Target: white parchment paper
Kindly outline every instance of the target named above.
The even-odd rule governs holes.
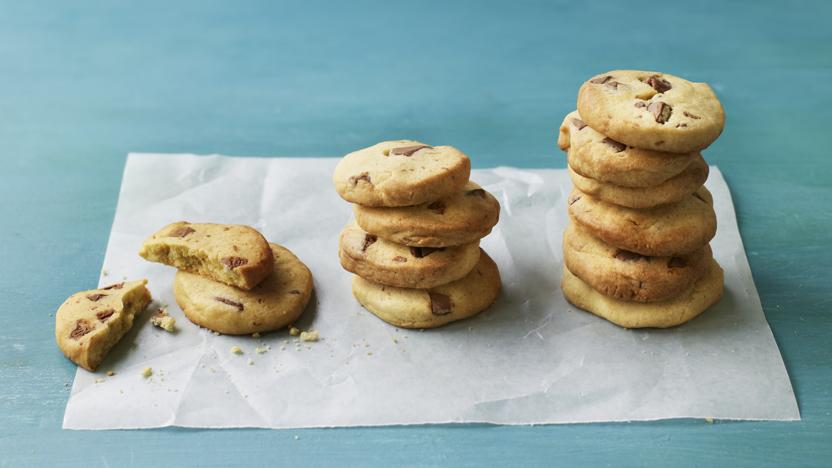
[[[64,427],[75,429],[147,428],[175,425],[193,427],[320,427],[465,422],[527,424],[691,418],[799,420],[799,412],[784,364],[762,311],[738,231],[730,194],[721,173],[714,166],[707,185],[715,197],[719,228],[712,244],[716,258],[725,270],[725,295],[719,304],[688,324],[671,330],[625,330],[568,305],[559,288],[562,266],[561,235],[567,219],[565,200],[572,186],[565,170],[522,170],[505,167],[473,171],[471,178],[495,195],[502,204],[501,222],[481,244],[501,268],[504,291],[497,303],[479,316],[435,330],[411,331],[391,327],[360,307],[350,294],[350,274],[341,269],[337,255],[338,233],[351,217],[351,207],[337,196],[330,181],[336,158],[237,158],[214,156],[131,154],[127,161],[119,201],[102,271],[101,284],[145,277],[155,298],[177,319],[179,331],[173,335],[151,326],[146,312],[95,374],[79,368],[65,412]],[[176,220],[249,224],[296,253],[314,272],[316,295],[297,326],[319,330],[322,341],[302,344],[283,331],[258,338],[217,336],[188,322],[172,297],[173,268],[144,261],[137,254],[142,240],[163,225]],[[148,380],[139,375],[146,366],[155,372]],[[245,350],[242,356],[229,352],[234,344]]]

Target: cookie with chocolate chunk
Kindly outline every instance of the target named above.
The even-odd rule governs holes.
[[[725,117],[721,104],[710,86],[704,83],[695,83],[672,75],[649,71],[627,70],[614,70],[596,76],[586,81],[580,88],[577,105],[582,120],[595,130],[618,142],[634,147],[674,153],[688,153],[704,149],[719,137],[723,129]]]
[[[613,247],[594,237],[579,227],[570,223],[564,232],[563,241],[564,262],[567,268],[576,276],[600,293],[619,300],[641,302],[654,302],[667,300],[679,295],[692,286],[704,273],[712,257],[711,249],[707,245],[698,250],[688,254],[671,257],[650,257]]]
[[[568,268],[564,268],[561,286],[566,299],[575,306],[596,315],[624,328],[666,328],[680,325],[691,320],[719,301],[723,292],[723,271],[714,259],[709,259],[704,274],[689,288],[679,295],[665,301],[645,303],[622,301],[598,292],[571,272]]]
[[[488,235],[499,219],[500,206],[498,201],[489,193],[473,182],[468,182],[463,189],[448,197],[414,206],[393,208],[383,208],[354,205],[354,211],[356,222],[364,231],[395,243],[416,247],[432,247],[436,248],[461,245],[474,242]]]
[[[219,282],[247,290],[254,288],[272,272],[273,264],[272,252],[266,239],[257,231],[249,226],[200,223],[190,223],[182,221],[166,226],[145,240],[138,255],[150,261],[162,263],[181,270],[205,276]]]
[[[575,187],[582,192],[592,195],[606,202],[633,208],[648,208],[664,204],[677,202],[689,196],[702,186],[709,174],[709,167],[702,157],[698,155],[688,167],[679,174],[657,185],[649,187],[627,187],[599,181],[579,174],[569,166],[569,173]]]
[[[698,152],[678,154],[631,147],[616,141],[598,132],[584,122],[577,111],[567,114],[561,125],[558,138],[558,146],[567,153],[569,167],[579,175],[602,182],[627,187],[651,187],[659,185],[680,174],[696,159],[700,157]]]
[[[478,263],[468,275],[454,282],[428,289],[399,288],[377,284],[355,275],[353,282],[353,293],[358,302],[371,312],[383,320],[395,326],[403,328],[433,328],[476,315],[491,305],[498,298],[501,288],[500,274],[495,263],[485,252],[481,252]]]
[[[470,160],[464,153],[451,146],[431,146],[414,140],[398,140],[382,142],[346,155],[336,166],[333,176],[333,182],[337,191],[341,197],[350,202],[372,207],[395,207],[416,205],[446,197],[461,190],[470,176]]]
[[[220,333],[236,335],[268,332],[278,330],[294,322],[302,313],[309,301],[313,290],[312,274],[303,262],[287,249],[277,244],[269,243],[272,256],[272,273],[253,289],[246,291],[207,278],[196,274],[180,270],[175,276],[173,288],[175,299],[189,320],[198,325]]]
[[[72,295],[57,309],[55,334],[57,344],[66,357],[78,365],[90,371],[95,371],[110,351],[133,326],[135,316],[141,313],[151,301],[151,295],[146,287],[147,279],[119,283],[93,290],[80,292]]]
[[[611,204],[574,189],[568,199],[569,206],[568,210],[571,220],[592,235],[615,247],[647,256],[677,256],[693,252],[705,246],[715,235],[717,225],[711,193],[704,187],[700,187],[697,191],[678,202],[645,209],[637,209]]]
[[[364,231],[353,222],[341,231],[339,246],[339,256],[343,268],[373,282],[386,285],[407,288],[429,288],[452,282],[465,276],[473,269],[479,260],[480,252],[478,241],[458,246],[437,248],[427,247],[410,247],[390,242]]]

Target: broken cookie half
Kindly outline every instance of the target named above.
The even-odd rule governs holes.
[[[71,361],[88,370],[95,371],[110,351],[133,325],[134,317],[145,309],[151,300],[151,295],[146,287],[147,279],[114,284],[103,288],[76,293],[69,297],[59,308],[56,314],[56,340],[59,348]]]

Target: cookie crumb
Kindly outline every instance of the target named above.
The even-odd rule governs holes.
[[[95,384],[103,383],[104,381],[104,379],[98,378],[97,377],[94,381]]]
[[[220,333],[216,331],[211,332],[216,336],[220,336]]]
[[[103,269],[102,272],[102,276],[106,277],[107,275],[108,277],[109,273],[107,269]]]
[[[107,371],[106,375],[110,377],[115,375],[115,372],[112,370],[108,370],[110,371]]]
[[[141,374],[143,378],[147,379],[153,375],[153,371],[151,367],[148,367],[144,368]]]
[[[164,330],[170,333],[175,333],[175,318],[169,316],[165,308],[160,308],[153,315],[151,318],[151,323],[155,326]]]
[[[711,424],[715,423],[714,422],[714,418],[710,417],[706,417],[705,419],[706,423]]]
[[[252,334],[252,337],[255,338],[259,338],[261,337],[260,333],[256,332]]]
[[[308,331],[304,331],[300,333],[300,340],[306,342],[317,342],[320,337],[319,332],[315,330],[310,330]]]
[[[269,348],[265,346],[261,346],[256,348],[255,349],[256,353],[258,354],[262,354],[266,353],[269,349]]]
[[[254,362],[253,359],[249,359],[248,361],[248,365],[251,366],[255,363]]]
[[[293,326],[292,325],[289,329],[289,334],[292,336],[297,336],[300,334],[300,330],[297,328]]]
[[[242,355],[243,353],[242,349],[238,346],[232,346],[230,349],[231,354]]]

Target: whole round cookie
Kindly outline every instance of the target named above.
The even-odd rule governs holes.
[[[649,257],[613,247],[594,237],[575,225],[570,223],[565,230],[563,240],[564,262],[567,268],[576,276],[600,293],[619,300],[641,302],[654,302],[667,300],[679,295],[689,288],[703,275],[712,256],[710,245],[688,254],[671,257]]]
[[[708,179],[709,167],[702,157],[698,156],[688,167],[679,174],[655,186],[649,187],[627,187],[598,181],[578,174],[573,168],[569,167],[570,176],[575,187],[583,192],[594,196],[606,202],[633,208],[648,208],[664,204],[677,202],[695,192]]]
[[[403,328],[434,328],[475,315],[490,306],[498,297],[501,289],[500,275],[496,263],[482,250],[478,263],[468,275],[454,282],[429,289],[420,289],[400,288],[373,283],[355,275],[353,281],[353,294],[359,303],[381,319],[395,326]]]
[[[700,187],[697,191],[678,202],[645,209],[635,209],[607,203],[592,196],[574,189],[568,198],[570,219],[592,235],[615,247],[647,256],[677,256],[693,252],[708,244],[716,232],[716,218],[713,208],[712,196],[705,187]]]
[[[723,129],[725,116],[721,104],[709,85],[702,83],[695,83],[672,75],[655,72],[631,70],[614,70],[594,77],[584,83],[580,89],[577,102],[578,112],[589,126],[616,141],[639,148],[678,153],[688,153],[706,148],[719,137]]]
[[[470,160],[465,154],[451,146],[430,146],[417,141],[407,140],[382,142],[346,155],[336,166],[333,176],[333,180],[336,190],[342,198],[350,202],[368,206],[379,206],[394,207],[415,205],[443,198],[459,191],[465,186],[470,174]]]
[[[277,244],[269,243],[274,257],[274,272],[252,290],[246,291],[229,286],[198,275],[180,270],[175,276],[173,290],[176,301],[190,321],[198,325],[220,333],[236,335],[268,332],[278,330],[292,323],[300,316],[310,299],[313,288],[312,276],[308,268],[289,250]]]
[[[658,185],[682,173],[700,153],[670,153],[632,147],[616,141],[598,132],[581,120],[579,113],[575,111],[567,115],[560,127],[558,139],[558,146],[567,153],[569,166],[580,175],[600,181],[627,187],[650,187]]]
[[[465,276],[475,267],[480,257],[479,241],[458,246],[437,248],[427,247],[410,247],[390,242],[364,231],[354,223],[350,223],[341,232],[339,244],[339,256],[343,268],[373,282],[386,285],[407,288],[429,288],[452,282]]]
[[[395,243],[417,247],[444,247],[461,245],[475,242],[489,234],[494,225],[498,223],[500,208],[499,202],[489,193],[473,182],[468,182],[462,190],[447,198],[415,206],[394,208],[381,208],[353,205],[356,222],[364,231]]]
[[[719,300],[723,292],[723,271],[714,259],[709,259],[704,275],[695,282],[693,286],[678,296],[667,301],[646,303],[630,302],[615,299],[602,294],[564,268],[561,286],[565,297],[572,304],[624,328],[666,328],[680,325],[693,319]]]

